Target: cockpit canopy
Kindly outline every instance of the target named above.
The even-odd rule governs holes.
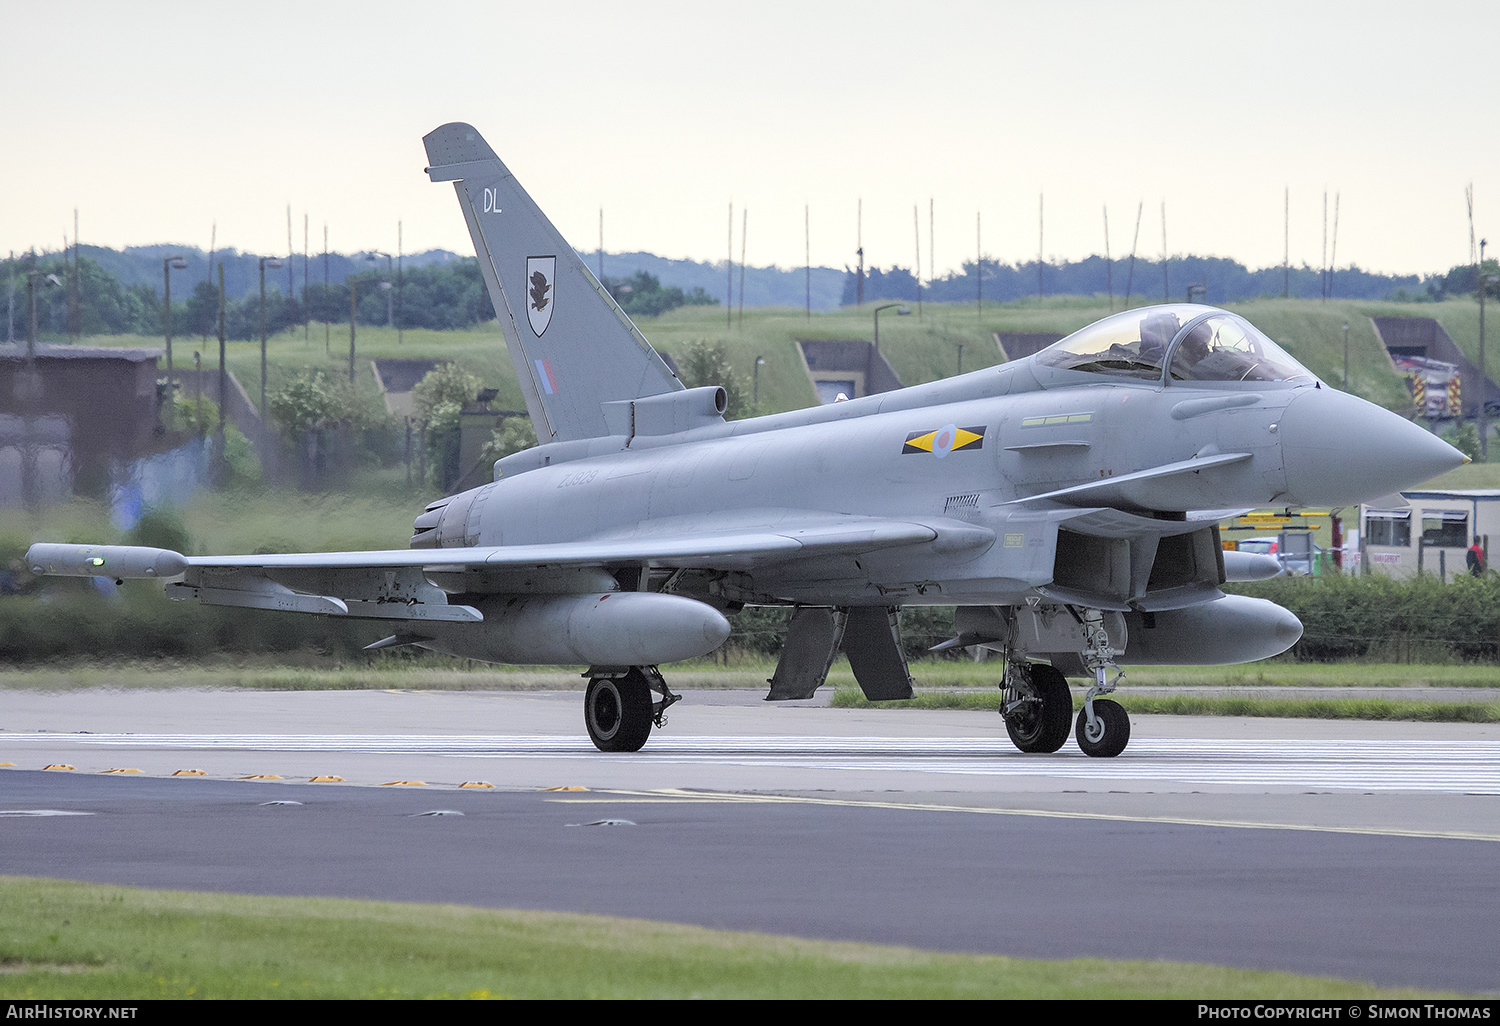
[[[1183,304],[1125,311],[1086,327],[1037,354],[1036,363],[1057,368],[1149,380],[1162,380],[1165,367],[1168,382],[1314,382],[1315,376],[1241,316],[1209,307]]]

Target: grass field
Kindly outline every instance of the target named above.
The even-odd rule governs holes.
[[[177,511],[197,553],[236,553],[282,551],[322,551],[406,548],[412,533],[412,522],[430,498],[417,487],[406,488],[402,468],[366,474],[355,488],[342,492],[311,493],[270,490],[199,492],[187,506]],[[18,509],[0,510],[0,553],[21,553],[33,541],[57,541],[107,543],[121,541],[124,532],[111,521],[109,506],[100,500],[79,499],[29,512]]]
[[[1131,668],[1128,681],[1114,697],[1134,713],[1489,723],[1500,722],[1500,676],[1493,667],[1456,665],[1352,664],[1321,665],[1274,662],[1247,666]],[[451,659],[347,666],[294,665],[269,660],[214,663],[108,662],[0,668],[0,692],[16,689],[63,691],[102,687],[115,689],[236,688],[259,690],[583,690],[583,668],[482,666]],[[911,702],[869,703],[858,689],[846,660],[839,658],[828,677],[836,707],[902,708],[998,710],[1000,697],[996,684],[1001,665],[932,660],[911,665],[919,693]],[[662,667],[673,690],[763,689],[775,666],[772,662],[745,658],[724,666],[705,661]],[[1273,694],[1280,687],[1415,687],[1473,688],[1473,700],[1437,702],[1410,698],[1283,697]],[[1170,688],[1224,687],[1226,694],[1147,695],[1132,693],[1135,687]]]
[[[1086,959],[1046,961],[928,952],[877,945],[815,941],[594,916],[307,898],[272,898],[143,890],[59,881],[0,877],[0,999],[25,1000],[288,998],[982,998],[1415,998],[1425,995],[1336,980],[1177,963]]]
[[[1253,321],[1327,382],[1342,384],[1344,324],[1348,322],[1352,392],[1395,409],[1410,405],[1405,388],[1393,371],[1368,319],[1373,316],[1436,316],[1465,351],[1477,356],[1478,306],[1470,300],[1453,300],[1438,304],[1260,299],[1227,306]],[[751,308],[727,327],[722,307],[685,307],[637,322],[643,333],[660,350],[679,357],[694,340],[722,342],[748,389],[757,355],[767,360],[760,373],[760,412],[773,413],[814,405],[817,400],[794,347],[798,339],[871,339],[875,302],[807,316],[799,309]],[[966,372],[999,363],[1003,358],[993,338],[996,331],[1069,333],[1111,313],[1105,297],[1061,296],[986,304],[981,314],[973,304],[923,304],[922,314],[899,317],[889,310],[881,320],[881,350],[906,385],[952,376],[958,369],[958,346],[963,345],[963,366]],[[375,388],[369,361],[375,358],[412,358],[456,361],[499,390],[496,407],[522,409],[521,395],[496,324],[456,331],[408,330],[400,343],[394,328],[359,326],[356,341],[356,378],[370,392]],[[347,375],[349,346],[348,326],[332,325],[325,349],[324,325],[313,325],[306,341],[300,328],[280,333],[268,340],[269,386],[274,389],[288,374],[319,368],[333,375]],[[259,342],[228,342],[228,365],[252,396],[259,395]],[[154,340],[135,336],[89,337],[89,344],[138,346]],[[208,340],[204,366],[216,358],[216,342]]]
[[[236,657],[200,662],[90,660],[86,662],[0,667],[0,688],[63,690],[84,687],[157,688],[188,687],[237,687],[264,690],[412,689],[417,690],[570,690],[583,688],[582,667],[490,665],[430,654],[412,659],[347,662],[310,653],[291,662],[280,653],[258,658]],[[1365,663],[1317,664],[1275,660],[1244,665],[1130,667],[1124,693],[1134,688],[1207,687],[1261,691],[1283,687],[1372,688],[1391,687],[1474,688],[1476,701],[1500,700],[1500,670],[1489,665]],[[730,656],[726,663],[707,659],[662,666],[674,689],[763,688],[776,665],[765,658]],[[1003,664],[931,659],[913,662],[910,669],[919,689],[995,691]],[[827,685],[838,688],[855,685],[847,660],[841,656],[830,670]]]
[[[1110,696],[1131,713],[1189,716],[1226,716],[1271,718],[1374,720],[1422,722],[1500,723],[1500,701],[1444,702],[1375,698],[1282,698],[1263,694],[1237,695],[1135,695],[1124,689]],[[837,688],[833,705],[848,708],[1000,710],[1001,696],[997,691],[922,691],[909,701],[870,703],[855,686]],[[1082,695],[1074,695],[1074,711],[1083,708]]]

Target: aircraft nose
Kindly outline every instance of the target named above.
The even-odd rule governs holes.
[[[1288,489],[1298,504],[1312,506],[1350,505],[1405,489],[1469,461],[1461,452],[1413,423],[1357,397],[1330,388],[1308,389],[1286,407],[1278,426]]]

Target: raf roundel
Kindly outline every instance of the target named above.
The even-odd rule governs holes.
[[[960,428],[952,423],[938,429],[924,432],[913,432],[907,435],[902,453],[929,453],[940,459],[955,451],[973,450],[982,448],[986,428],[982,426]]]

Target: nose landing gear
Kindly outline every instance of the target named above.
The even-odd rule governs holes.
[[[1113,757],[1119,755],[1129,743],[1130,725],[1128,715],[1123,707],[1112,700],[1099,699],[1092,702],[1094,717],[1092,722],[1088,719],[1087,710],[1080,710],[1076,722],[1076,739],[1081,750],[1087,755],[1097,757]]]
[[[1125,675],[1114,662],[1115,654],[1099,610],[1086,608],[1077,614],[1084,633],[1086,648],[1083,654],[1085,664],[1094,674],[1094,683],[1085,694],[1084,706],[1078,715],[1075,732],[1078,745],[1085,754],[1094,757],[1113,757],[1121,754],[1129,742],[1130,726],[1127,711],[1116,702],[1098,697],[1113,692]],[[1108,679],[1108,670],[1117,671],[1113,679]]]

